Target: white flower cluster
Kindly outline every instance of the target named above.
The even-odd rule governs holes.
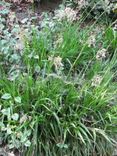
[[[90,47],[94,47],[96,42],[96,36],[94,34],[89,37],[87,43],[89,48]]]
[[[91,86],[94,87],[95,87],[99,86],[102,81],[103,77],[102,79],[102,76],[98,75],[95,75],[92,80]]]
[[[88,1],[86,0],[77,0],[78,8],[81,9],[86,6],[88,5]]]
[[[55,57],[51,56],[49,56],[48,60],[52,62],[54,66],[56,71],[62,70],[64,65],[63,66],[62,59],[60,56]]]
[[[56,39],[54,43],[55,44],[55,48],[56,47],[60,46],[63,42],[63,37],[64,36],[60,35],[57,37],[57,41]]]
[[[107,54],[107,50],[104,48],[100,50],[99,50],[96,55],[96,59],[98,60],[102,60],[102,59],[106,58]]]
[[[72,22],[76,20],[77,18],[77,12],[71,8],[69,7],[64,8],[66,9],[60,9],[55,12],[55,19],[59,20],[57,21],[61,21],[65,19],[66,19],[70,22]]]

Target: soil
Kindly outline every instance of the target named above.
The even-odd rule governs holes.
[[[33,4],[29,3],[31,4],[27,3],[22,3],[18,5],[16,4],[11,5],[11,10],[15,12],[16,14],[17,19],[20,21],[24,19],[25,18],[30,18],[32,16],[39,16],[44,12],[52,12],[59,7],[59,6],[62,2],[62,0],[52,0],[48,1],[43,1],[42,3],[36,2]]]

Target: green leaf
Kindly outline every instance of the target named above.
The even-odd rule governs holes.
[[[18,120],[19,116],[19,114],[15,113],[12,115],[12,119],[16,121]]]
[[[1,10],[0,9],[0,14],[5,15],[9,13],[9,10],[5,9]]]
[[[28,140],[27,140],[24,145],[27,147],[29,147],[31,144],[32,143]]]
[[[15,97],[14,101],[15,99],[15,102],[20,103],[21,103],[21,97],[17,96],[19,97]]]
[[[8,109],[2,109],[1,111],[3,115],[11,116],[10,115],[10,108],[6,108]]]
[[[67,150],[68,146],[69,145],[62,143],[58,143],[57,146],[62,149],[62,148],[66,148]]]
[[[6,94],[3,94],[1,98],[5,100],[11,99],[11,95],[8,93],[4,93]]]
[[[9,127],[7,127],[7,134],[11,134],[12,132],[11,128]]]

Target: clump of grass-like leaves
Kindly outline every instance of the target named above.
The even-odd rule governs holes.
[[[71,156],[75,156],[112,155],[115,143],[115,139],[117,128],[116,126],[117,114],[116,96],[117,92],[116,70],[117,60],[117,33],[110,27],[105,30],[99,29],[99,26],[93,25],[92,32],[86,27],[82,28],[77,24],[66,24],[60,25],[59,29],[53,32],[42,30],[42,32],[34,32],[31,40],[26,39],[24,54],[22,54],[22,64],[24,68],[22,69],[18,78],[12,81],[8,80],[5,74],[1,76],[0,84],[1,122],[1,135],[2,143],[7,142],[10,149],[19,149],[25,155],[30,156],[34,155],[49,156],[62,156],[66,155]]]

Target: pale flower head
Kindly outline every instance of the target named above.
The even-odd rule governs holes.
[[[93,47],[92,46],[94,47],[96,42],[96,39],[95,35],[91,35],[88,39],[87,43],[89,47]]]
[[[56,11],[55,13],[55,17],[58,21],[62,21],[62,20],[66,19],[70,22],[72,22],[76,20],[77,18],[77,12],[71,8],[69,7],[64,8],[66,9],[61,9]]]
[[[102,81],[103,78],[101,78],[103,77],[99,75],[95,75],[92,80],[91,86],[94,87],[96,87],[100,85]]]
[[[54,66],[56,71],[62,70],[64,65],[63,66],[62,59],[60,56],[54,57],[55,56],[50,56],[49,55],[48,60],[52,62]]]
[[[98,51],[96,55],[96,59],[98,60],[102,60],[102,59],[106,58],[107,54],[107,50],[103,48],[104,49],[98,50]]]
[[[60,56],[56,56],[58,57],[54,57],[53,62],[54,65],[56,70],[60,69],[62,66],[63,68],[62,59]]]
[[[66,17],[69,22],[71,22],[75,21],[77,17],[75,16],[77,15],[76,12],[77,11],[75,11],[69,7],[66,7],[65,10]]]
[[[79,9],[81,9],[87,5],[88,5],[88,1],[86,0],[77,0],[78,8]]]
[[[25,114],[20,118],[20,122],[19,120],[20,124],[21,124],[27,121],[27,119],[28,119],[26,114]]]
[[[57,10],[55,15],[55,19],[56,17],[58,21],[60,21],[64,19],[65,18],[65,14],[64,10],[60,9],[62,10]]]
[[[7,21],[8,25],[11,25],[9,26],[14,27],[14,22],[16,22],[17,21],[15,12],[11,11],[10,11],[8,15],[8,17]]]
[[[60,46],[63,42],[63,36],[61,35],[59,35],[57,39],[54,44],[55,44],[55,47]]]

